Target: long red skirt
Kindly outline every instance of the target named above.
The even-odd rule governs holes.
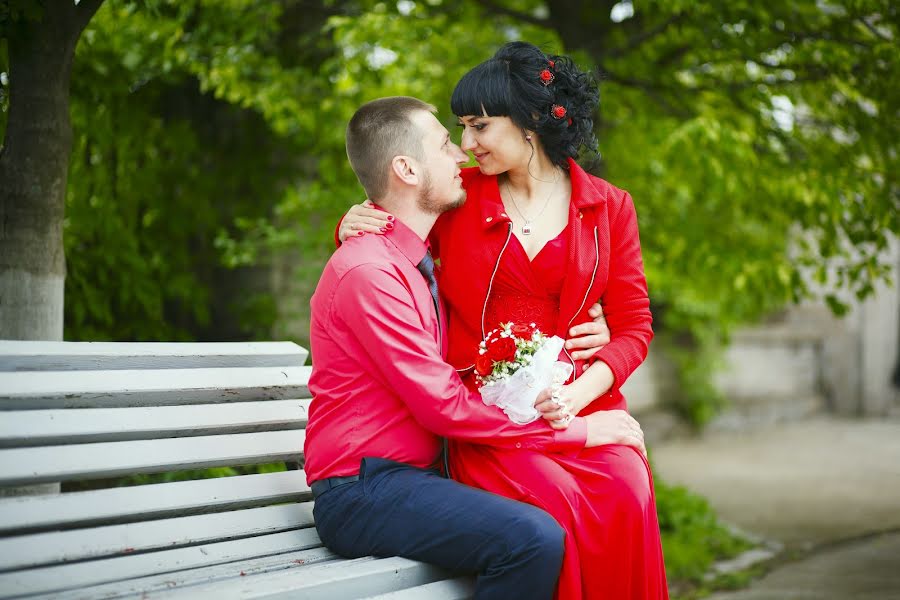
[[[650,468],[642,454],[631,447],[615,445],[584,449],[576,457],[518,449],[505,449],[451,441],[450,464],[454,479],[473,486],[540,507],[553,516],[566,532],[565,553],[556,596],[556,600],[655,600],[668,598],[666,578]]]

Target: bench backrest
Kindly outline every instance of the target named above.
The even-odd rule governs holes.
[[[215,565],[225,565],[243,557],[259,557],[258,569],[270,568],[279,554],[310,549],[309,561],[334,558],[321,546],[312,524],[312,505],[302,469],[302,452],[309,400],[307,351],[292,343],[89,343],[0,341],[0,490],[62,481],[63,494],[0,498],[0,597],[60,591],[65,597],[77,597],[76,588],[145,578],[138,590],[164,589],[182,581],[172,572],[206,566],[204,577],[215,577]],[[119,476],[265,464],[288,463],[294,470],[112,488]],[[73,481],[91,481],[91,491],[65,492]]]

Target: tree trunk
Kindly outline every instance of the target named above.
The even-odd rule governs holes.
[[[72,141],[69,113],[69,85],[72,61],[79,36],[104,0],[83,0],[77,4],[71,1],[46,3],[43,16],[37,21],[21,21],[11,24],[8,39],[10,81],[9,114],[4,142],[0,155],[0,339],[62,340],[63,334],[63,308],[65,265],[62,232],[67,174]]]

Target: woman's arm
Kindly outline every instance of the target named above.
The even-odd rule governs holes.
[[[605,316],[611,332],[611,341],[588,359],[591,365],[602,362],[611,370],[614,380],[607,390],[621,387],[634,370],[645,360],[653,333],[651,325],[652,317],[642,257],[636,212],[630,194],[624,192],[618,212],[610,221],[610,262],[608,280],[602,299]],[[597,396],[606,393],[598,391]]]
[[[628,377],[645,359],[653,334],[651,326],[652,318],[649,308],[649,300],[643,268],[636,213],[630,195],[624,193],[619,211],[611,221],[610,267],[606,290],[603,295],[603,310],[610,333],[609,342],[593,352],[583,350],[578,357],[588,361],[585,371],[572,383],[560,389],[559,397],[570,414],[577,414],[597,398],[622,385]],[[545,406],[542,411],[544,418],[553,421],[565,416],[565,411],[557,411],[555,406]]]

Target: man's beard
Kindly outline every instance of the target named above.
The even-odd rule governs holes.
[[[417,201],[417,205],[419,209],[428,214],[434,214],[438,215],[463,205],[466,199],[466,191],[462,189],[458,197],[454,202],[442,204],[435,199],[433,195],[434,191],[430,173],[424,172],[422,187]]]

